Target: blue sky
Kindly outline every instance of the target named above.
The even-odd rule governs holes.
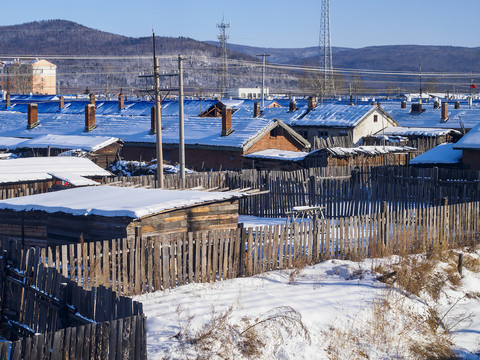
[[[318,45],[321,0],[298,0],[294,1],[276,0],[222,0],[183,0],[174,1],[154,0],[79,1],[51,0],[47,3],[29,0],[18,1],[2,1],[0,16],[0,25],[12,25],[36,20],[63,19],[74,21],[86,26],[109,32],[135,37],[149,36],[153,26],[158,35],[190,37],[199,40],[215,40],[218,34],[216,25],[225,15],[225,20],[231,23],[230,43],[267,47],[302,47]],[[416,44],[466,46],[475,47],[480,46],[480,0],[405,0],[401,1],[381,0],[331,0],[332,46],[357,47],[378,45]]]

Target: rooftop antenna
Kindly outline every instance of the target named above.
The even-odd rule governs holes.
[[[335,88],[333,76],[332,47],[331,49],[330,17],[330,0],[322,0],[322,13],[320,27],[320,37],[319,41],[320,53],[320,71],[323,72],[323,86],[324,90],[323,92],[327,95],[335,95]]]
[[[221,96],[226,97],[226,93],[228,86],[228,69],[227,46],[227,41],[229,38],[229,31],[231,24],[225,22],[223,16],[221,23],[217,23],[217,27],[220,33],[219,33],[218,37],[221,47],[222,64],[221,65],[219,84]]]

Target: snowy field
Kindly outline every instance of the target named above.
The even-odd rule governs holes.
[[[442,257],[427,259],[423,256],[368,260],[359,263],[337,260],[331,260],[309,267],[300,266],[295,269],[271,272],[250,278],[242,278],[209,284],[191,284],[167,291],[138,296],[134,299],[143,302],[147,318],[147,346],[149,359],[382,359],[407,359],[446,358],[452,348],[457,357],[464,359],[480,359],[475,353],[480,352],[480,263],[478,251],[464,254],[463,277],[459,277],[456,265],[457,253],[452,252]],[[410,279],[422,278],[422,274],[430,274],[423,279],[422,286],[412,286]],[[396,275],[382,283],[377,279],[382,274],[393,274],[394,269]],[[405,283],[413,292],[418,291],[416,296],[400,285]]]

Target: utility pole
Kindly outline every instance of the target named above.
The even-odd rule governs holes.
[[[180,178],[182,183],[182,187],[185,188],[185,157],[184,134],[184,99],[183,76],[183,59],[182,55],[178,55],[179,80],[179,152],[180,174]]]
[[[163,157],[161,128],[161,97],[160,93],[159,72],[159,64],[158,59],[155,52],[155,33],[153,29],[153,52],[154,66],[155,88],[155,96],[156,134],[156,144],[157,166],[157,174],[156,188],[164,188],[163,165]]]
[[[419,80],[420,86],[419,101],[420,105],[422,102],[422,75],[421,64],[419,64]]]
[[[264,108],[264,102],[265,84],[265,58],[271,55],[266,54],[262,54],[260,55],[255,55],[258,56],[262,56],[263,59],[262,64],[262,78],[261,95],[261,108]]]

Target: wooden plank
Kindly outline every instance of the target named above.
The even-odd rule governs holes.
[[[246,273],[247,277],[253,276],[253,229],[254,228],[250,227],[247,232],[248,236],[247,245],[246,259],[247,265]]]

